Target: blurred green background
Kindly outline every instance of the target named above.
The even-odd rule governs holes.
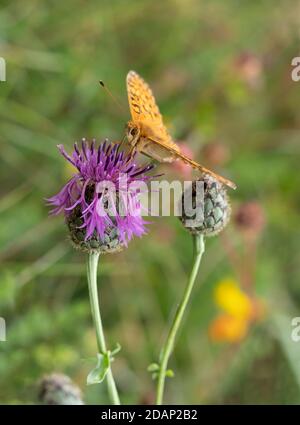
[[[107,403],[105,385],[85,386],[86,375],[94,363],[96,346],[89,308],[84,255],[70,248],[62,217],[50,218],[43,199],[56,193],[69,177],[69,171],[55,146],[62,142],[69,151],[74,141],[84,137],[120,139],[129,113],[122,114],[99,87],[98,80],[103,79],[112,92],[127,106],[125,76],[130,69],[136,70],[150,83],[172,135],[200,161],[234,180],[239,190],[230,192],[233,211],[232,221],[223,234],[207,241],[206,251],[190,306],[170,364],[176,375],[167,382],[166,403],[300,403],[300,345],[291,340],[291,318],[300,315],[299,256],[299,176],[300,84],[291,80],[291,59],[299,54],[300,3],[292,0],[236,1],[164,0],[108,1],[37,1],[15,2],[0,0],[0,54],[7,62],[7,81],[0,83],[1,150],[0,313],[7,323],[7,342],[0,342],[0,403],[37,403],[37,381],[44,375],[55,371],[69,375],[83,390],[86,403]],[[123,348],[113,365],[123,403],[152,403],[156,386],[147,370],[148,364],[156,360],[171,315],[184,287],[191,264],[192,240],[175,217],[154,218],[147,236],[134,240],[123,253],[101,257],[99,284],[103,318],[109,346],[119,342]],[[222,309],[222,300],[216,301],[215,291],[221,280],[233,278],[245,298],[260,312],[240,322],[231,307]],[[217,327],[216,320],[224,315],[232,317],[233,333]],[[179,171],[172,166],[162,169],[171,180]],[[181,169],[183,178],[189,171]]]

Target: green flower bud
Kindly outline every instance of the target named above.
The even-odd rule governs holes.
[[[205,174],[197,180],[192,182],[192,187],[185,191],[181,200],[182,212],[180,219],[185,228],[193,234],[202,234],[205,236],[213,236],[222,231],[229,221],[231,209],[226,189],[221,183],[208,174]],[[197,219],[195,223],[191,224],[196,217],[196,212],[191,216],[186,214],[184,200],[187,196],[192,197],[192,207],[199,213],[201,220]],[[202,186],[202,193],[198,194],[195,192]],[[197,182],[203,182],[203,184],[201,185]]]
[[[90,238],[86,239],[86,229],[81,227],[84,223],[80,206],[77,206],[66,219],[66,221],[69,231],[70,238],[72,243],[75,248],[85,252],[100,252],[101,254],[108,253],[113,253],[121,251],[124,247],[124,243],[120,240],[119,236],[118,227],[116,226],[111,227],[109,226],[106,227],[105,232],[103,239],[99,238],[101,237],[95,229],[93,233]],[[116,218],[110,217],[112,221]]]

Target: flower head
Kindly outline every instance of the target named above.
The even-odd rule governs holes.
[[[207,174],[203,174],[201,178],[192,182],[192,185],[184,193],[181,200],[182,208],[182,215],[179,217],[184,227],[193,234],[202,234],[205,236],[214,236],[223,230],[228,223],[230,218],[231,208],[225,187],[213,177]],[[187,212],[186,205],[186,201],[188,201],[192,209]]]
[[[237,281],[231,278],[224,278],[217,283],[214,292],[214,300],[216,305],[222,312],[216,316],[210,324],[208,332],[212,341],[217,342],[237,343],[243,340],[249,332],[252,325],[262,319],[264,315],[264,306],[261,300],[253,296],[251,296],[241,289]]]
[[[252,237],[254,239],[260,235],[264,228],[266,220],[264,211],[262,207],[259,202],[253,201],[249,201],[240,205],[234,215],[234,222],[238,229],[246,236]]]
[[[47,200],[49,204],[53,206],[51,213],[56,215],[60,213],[64,214],[69,228],[71,239],[76,246],[84,250],[95,250],[101,252],[111,252],[119,250],[129,242],[133,236],[142,236],[146,231],[145,227],[146,223],[142,217],[142,210],[139,198],[140,192],[140,184],[150,179],[146,174],[154,165],[138,166],[133,157],[120,151],[120,144],[111,144],[107,140],[96,147],[95,139],[90,143],[83,139],[80,147],[75,143],[72,155],[68,155],[63,146],[58,146],[60,153],[78,170],[60,192]]]
[[[221,314],[212,321],[209,327],[209,335],[212,341],[216,342],[220,342],[237,343],[244,339],[248,333],[249,327],[249,323],[236,317],[225,314]]]
[[[232,316],[242,319],[250,320],[254,315],[254,309],[252,299],[243,291],[241,289],[238,284],[234,279],[230,278],[224,278],[218,282],[214,292],[214,296],[216,305],[224,311]]]
[[[42,404],[51,405],[83,405],[82,394],[79,388],[72,381],[68,376],[58,373],[54,373],[46,376],[45,375],[39,383],[39,399]]]
[[[210,167],[215,168],[215,167],[224,165],[228,160],[230,158],[230,154],[229,150],[227,146],[219,142],[215,141],[216,142],[212,142],[205,144],[202,148],[201,153],[204,159],[204,162]]]

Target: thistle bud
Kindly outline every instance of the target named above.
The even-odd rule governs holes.
[[[213,236],[222,231],[229,221],[231,209],[226,189],[221,183],[208,174],[205,174],[197,180],[192,182],[192,186],[187,190],[185,191],[181,200],[182,212],[180,219],[185,228],[193,234],[202,234],[205,236]],[[191,197],[192,205],[194,211],[193,215],[188,215],[185,206],[185,197]],[[199,187],[202,188],[200,195],[196,192],[199,191]]]
[[[103,253],[113,253],[118,252],[122,250],[124,246],[124,241],[120,237],[117,226],[107,226],[103,235],[101,236],[95,229],[88,239],[86,236],[87,233],[84,227],[84,220],[82,216],[82,209],[78,206],[66,217],[66,221],[69,231],[69,236],[74,247],[84,252],[89,252],[93,251]]]
[[[68,376],[62,374],[54,373],[53,374],[46,376],[40,381],[39,388],[39,399],[42,404],[51,405],[83,405],[82,396],[80,389],[76,386]]]

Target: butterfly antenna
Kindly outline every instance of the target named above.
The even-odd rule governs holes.
[[[100,85],[106,92],[111,98],[115,104],[119,109],[122,113],[126,112],[126,110],[124,106],[121,103],[111,92],[106,86],[102,80],[99,80],[99,83]]]

